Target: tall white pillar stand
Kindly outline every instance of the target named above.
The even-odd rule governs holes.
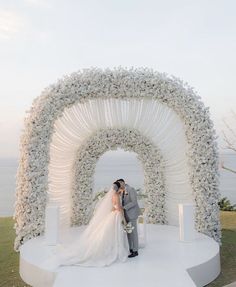
[[[179,208],[179,231],[180,241],[189,242],[195,239],[194,217],[194,205],[192,204],[178,204]]]
[[[146,244],[146,221],[145,212],[144,214],[139,216],[137,222],[138,236],[139,244],[139,248],[144,248]]]
[[[58,243],[59,227],[59,207],[57,206],[50,206],[50,205],[46,207],[45,224],[45,243],[48,245],[55,245]]]

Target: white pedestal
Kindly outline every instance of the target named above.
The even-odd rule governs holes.
[[[139,244],[139,248],[144,248],[146,244],[146,220],[145,215],[140,215],[138,218],[137,224],[138,234]]]
[[[58,254],[59,251],[53,246],[46,246],[42,235],[29,240],[20,247],[20,274],[23,280],[31,286],[38,287],[92,287],[97,286],[110,287],[112,281],[112,287],[130,286],[141,287],[145,286],[152,287],[162,286],[167,287],[188,287],[205,286],[215,279],[220,274],[220,253],[219,244],[213,239],[199,232],[194,241],[184,244],[180,244],[179,237],[179,228],[176,226],[152,224],[146,224],[148,244],[143,248],[139,249],[139,256],[129,260],[124,263],[116,262],[104,268],[98,267],[89,268],[80,266],[61,266],[55,270],[43,266],[43,262],[51,258],[52,254]],[[67,236],[62,242],[62,244],[68,246],[83,233],[84,226],[69,228]],[[124,274],[124,276],[117,276],[117,274]]]
[[[45,243],[48,245],[55,245],[58,243],[59,227],[59,207],[57,206],[48,206],[46,207],[45,224]]]
[[[181,241],[185,241],[189,242],[195,239],[194,217],[194,205],[192,204],[178,204],[179,208],[179,236]]]

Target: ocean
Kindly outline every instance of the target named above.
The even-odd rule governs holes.
[[[112,182],[119,178],[124,178],[128,183],[136,188],[143,187],[143,174],[141,164],[137,159],[135,153],[126,152],[119,150],[117,151],[111,151],[106,153],[101,157],[96,166],[96,170],[94,176],[94,191],[97,191],[105,187],[109,188]],[[18,162],[18,159],[14,158],[0,158],[0,216],[13,216],[15,197],[15,188],[16,174]],[[230,200],[232,204],[236,204],[236,174],[221,169],[220,184],[221,197],[226,197]],[[226,166],[236,170],[236,154],[221,154],[221,158]]]

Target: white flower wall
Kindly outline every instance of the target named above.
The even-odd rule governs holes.
[[[218,205],[219,197],[219,168],[218,150],[215,131],[210,116],[208,108],[204,106],[200,99],[188,85],[175,78],[147,69],[126,69],[120,68],[112,70],[108,69],[104,70],[91,68],[65,77],[43,91],[42,95],[34,100],[28,116],[25,120],[25,128],[20,140],[20,160],[17,175],[15,218],[16,222],[15,226],[17,236],[15,242],[16,251],[22,243],[35,236],[42,234],[44,230],[44,221],[48,187],[48,166],[50,158],[49,150],[51,138],[54,131],[54,122],[63,115],[63,110],[79,102],[83,103],[90,99],[103,98],[129,99],[134,98],[140,99],[145,98],[155,99],[167,105],[179,115],[185,126],[185,133],[189,146],[187,154],[189,166],[189,176],[194,193],[196,207],[195,218],[195,226],[197,230],[210,236],[220,243],[221,236]]]

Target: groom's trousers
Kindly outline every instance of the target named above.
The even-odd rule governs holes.
[[[134,251],[138,251],[139,244],[138,240],[137,223],[137,219],[133,220],[129,220],[134,228],[131,233],[127,233],[130,250],[131,249]]]

